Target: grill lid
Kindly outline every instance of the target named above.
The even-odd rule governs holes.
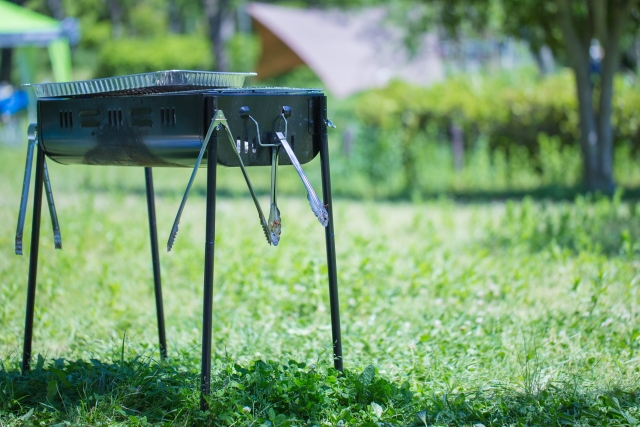
[[[212,88],[242,88],[245,77],[257,75],[254,73],[229,73],[177,70],[168,70],[155,72],[89,80],[57,83],[29,84],[23,85],[33,87],[38,98],[45,97],[49,98],[64,97],[80,97],[101,95],[122,96],[174,92]]]

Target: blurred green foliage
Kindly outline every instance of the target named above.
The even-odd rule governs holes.
[[[582,177],[581,153],[578,141],[578,114],[572,74],[565,72],[542,78],[533,70],[526,70],[505,75],[459,75],[427,88],[395,81],[385,88],[362,93],[351,102],[352,112],[348,124],[351,133],[342,144],[347,158],[338,160],[338,166],[354,176],[352,182],[359,182],[356,176],[360,175],[374,187],[371,196],[402,197],[450,191],[530,189],[541,186],[578,186]],[[635,83],[621,78],[616,81],[614,109],[616,156],[623,174],[618,174],[619,181],[628,182],[634,173],[630,164],[640,149],[640,113],[636,108],[640,103],[640,91]],[[464,149],[464,166],[459,170],[454,169],[451,131],[454,125],[463,131]]]
[[[611,255],[619,255],[634,258],[640,251],[640,225],[638,207],[636,203],[624,204],[621,200],[623,192],[618,190],[612,198],[597,195],[577,196],[572,203],[536,203],[529,197],[524,198],[522,203],[507,202],[504,216],[499,219],[491,231],[491,240],[500,245],[524,244],[534,251],[540,251],[554,246],[571,250],[575,252],[586,251],[599,252]]]
[[[574,77],[567,71],[542,78],[536,68],[502,73],[484,74],[460,74],[427,88],[396,82],[382,89],[368,91],[345,100],[329,99],[329,115],[339,128],[330,132],[335,193],[349,197],[416,198],[436,194],[450,193],[530,191],[542,188],[579,188],[583,176],[581,150],[578,143],[578,113]],[[65,15],[77,17],[81,24],[82,39],[74,54],[77,78],[100,77],[170,69],[214,69],[215,63],[207,33],[202,3],[183,0],[75,0],[60,0]],[[636,111],[640,101],[639,86],[623,76],[616,81],[613,120],[615,135],[615,174],[617,182],[625,186],[640,186],[640,170],[637,159],[640,148],[640,114]],[[225,42],[231,71],[253,71],[260,53],[260,41],[256,35],[238,32]],[[257,83],[248,78],[247,85],[303,87],[324,87],[309,67],[299,67],[288,74]],[[52,6],[57,2],[44,0],[28,0],[26,6],[55,16]],[[505,18],[490,0],[490,28],[496,31]],[[453,129],[462,130],[463,148],[455,152],[452,146]],[[370,3],[366,2],[350,2],[354,7]],[[408,12],[399,6],[393,13]],[[463,12],[454,5],[452,11]],[[406,25],[422,25],[417,21]]]
[[[236,33],[226,42],[226,47],[229,57],[229,65],[230,71],[239,72],[251,72],[255,71],[262,48],[260,40],[257,35],[246,33]]]
[[[98,57],[98,63],[96,73],[96,77],[104,77],[171,69],[192,69],[205,70],[213,68],[214,63],[210,53],[210,44],[206,37],[186,35],[173,35],[171,36],[148,39],[120,39],[107,42],[103,44]]]
[[[69,16],[78,19],[81,32],[81,40],[74,53],[74,69],[77,78],[101,77],[170,69],[192,69],[213,70],[215,63],[206,31],[206,22],[202,2],[191,2],[184,0],[142,0],[138,1],[124,0],[61,0],[57,2],[42,0],[27,0],[25,7],[53,16]],[[257,58],[259,49],[250,35],[241,35],[229,41],[228,48],[232,51],[253,40],[252,54],[243,56],[240,61],[236,60],[234,64],[248,68],[241,71],[250,71]],[[41,75],[39,79],[48,78]]]

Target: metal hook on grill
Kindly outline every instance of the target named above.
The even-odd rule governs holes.
[[[283,106],[281,112],[280,116],[284,122],[285,130],[284,129],[284,133],[285,139],[288,135],[288,129],[287,131],[288,124],[287,117],[288,119],[291,115],[291,107],[287,106]]]
[[[230,130],[225,116],[222,110],[217,110],[212,120],[208,131],[206,135],[184,195],[173,225],[172,230],[167,245],[168,252],[172,249],[178,230],[179,223],[182,212],[186,203],[187,197],[202,159],[207,147],[212,134],[214,130],[219,130],[224,127],[230,143],[236,156],[255,205],[258,212],[262,228],[269,244],[273,243],[273,239],[270,235],[267,224],[242,160],[236,149],[233,137]]]
[[[37,146],[37,128],[36,124],[30,124],[28,130],[28,146],[26,160],[25,171],[18,222],[15,239],[15,254],[22,255],[24,223],[25,221],[29,190],[34,151]],[[61,235],[51,187],[46,160],[43,161],[44,177],[44,184],[47,201],[52,223],[54,235],[54,245],[56,249],[61,249]]]
[[[257,141],[259,146],[264,147],[274,147],[280,145],[278,144],[264,144],[261,142],[259,125],[258,124],[256,120],[250,115],[250,110],[248,106],[241,106],[238,112],[241,118],[245,119],[249,119],[255,124],[257,136]]]

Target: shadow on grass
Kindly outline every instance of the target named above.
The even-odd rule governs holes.
[[[341,377],[333,368],[310,366],[293,361],[285,363],[257,361],[245,367],[228,360],[217,360],[212,380],[212,393],[209,399],[210,411],[199,411],[199,373],[176,362],[158,362],[140,357],[115,363],[104,363],[97,360],[85,361],[69,361],[58,359],[47,363],[40,357],[33,370],[24,375],[17,370],[0,368],[0,419],[5,425],[69,423],[73,424],[122,423],[130,425],[144,425],[148,423],[224,425],[260,425],[269,420],[272,425],[288,426],[308,423],[371,426],[386,425],[508,425],[572,425],[586,423],[594,425],[633,425],[637,423],[640,400],[637,391],[612,390],[604,392],[580,392],[575,384],[556,384],[536,393],[523,393],[512,387],[498,385],[451,395],[433,389],[419,396],[411,392],[408,383],[397,384],[379,375],[372,365],[357,373],[348,371]]]
[[[177,408],[195,407],[196,373],[168,363],[159,363],[149,358],[137,358],[131,361],[123,361],[116,363],[106,363],[93,359],[89,361],[56,359],[47,364],[39,355],[37,362],[24,376],[18,369],[6,369],[3,365],[0,370],[0,417],[12,415],[23,420],[34,418],[51,424],[67,421],[74,423],[81,421],[86,423],[122,421],[132,417],[144,417],[155,422],[173,418]]]

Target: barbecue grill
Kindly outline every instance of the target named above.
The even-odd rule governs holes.
[[[269,245],[278,245],[280,238],[281,220],[276,197],[278,166],[293,165],[305,188],[311,209],[325,231],[333,346],[334,367],[343,370],[327,135],[327,126],[334,127],[326,113],[326,98],[321,90],[292,88],[243,88],[244,78],[251,73],[221,73],[173,70],[85,81],[31,85],[37,94],[37,123],[30,125],[27,157],[15,244],[16,254],[22,254],[22,239],[33,159],[36,155],[34,200],[22,371],[30,370],[42,199],[44,189],[53,227],[55,248],[63,246],[45,157],[62,164],[112,165],[144,167],[160,350],[161,357],[166,357],[167,352],[159,261],[152,171],[152,167],[187,167],[193,169],[167,242],[167,250],[171,250],[177,236],[180,218],[196,173],[201,166],[207,166],[207,173],[201,385],[201,408],[207,408],[204,396],[209,394],[210,388],[215,226],[216,176],[217,164],[240,168],[255,205],[261,228]],[[258,201],[245,168],[253,166],[271,166],[271,198],[267,218]],[[321,162],[322,200],[314,191],[301,166],[315,158],[319,152]]]

